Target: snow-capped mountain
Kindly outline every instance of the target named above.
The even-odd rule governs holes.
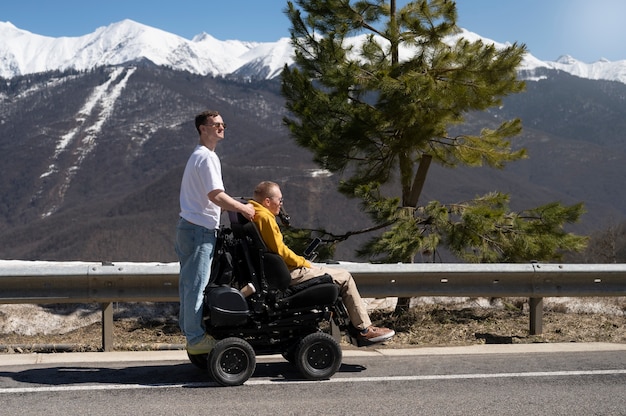
[[[22,30],[7,22],[0,22],[0,76],[6,78],[47,71],[72,69],[85,70],[104,65],[116,65],[138,61],[147,60],[159,66],[164,66],[201,75],[211,75],[215,76],[232,74],[239,70],[240,75],[244,67],[262,68],[266,78],[274,77],[286,62],[289,62],[289,39],[283,39],[273,43],[242,42],[234,40],[220,41],[205,33],[198,35],[191,40],[129,20],[98,28],[94,33],[78,37],[65,37],[55,38],[42,36]]]
[[[275,42],[243,42],[235,40],[221,41],[204,32],[191,40],[130,20],[124,20],[96,30],[92,33],[78,37],[63,37],[57,38],[41,36],[18,28],[9,22],[0,22],[0,77],[6,78],[48,71],[73,69],[85,70],[100,66],[121,64],[147,60],[157,65],[201,75],[224,76],[232,75],[260,79],[270,79],[279,75],[284,65],[292,63],[292,48],[288,38],[282,38]],[[613,62],[602,60],[592,63],[584,63],[566,55],[555,61],[541,61],[528,53],[521,68],[529,79],[533,79],[534,70],[541,68],[560,70],[582,78],[610,80],[626,83],[626,60]],[[494,43],[498,48],[505,45],[464,30],[458,35],[473,41],[480,39],[487,43]]]
[[[558,58],[557,61],[542,61],[528,53],[525,57],[519,69],[523,72],[525,78],[534,79],[533,73],[538,69],[542,68],[562,71],[581,78],[596,80],[618,81],[626,84],[626,60],[615,61],[613,62],[603,59],[592,63],[586,63],[579,61],[568,55],[564,55]],[[507,44],[500,43],[490,39],[485,38],[473,32],[463,30],[462,33],[450,40],[456,40],[457,37],[462,37],[472,41],[482,40],[485,43],[493,44],[498,48],[504,48]]]

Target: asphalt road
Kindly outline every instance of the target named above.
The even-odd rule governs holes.
[[[188,362],[183,351],[170,351],[20,355],[16,354],[0,354],[0,413],[8,415],[185,415],[500,415],[537,414],[564,415],[626,415],[626,344],[516,344],[444,348],[346,350],[340,370],[329,380],[320,382],[303,381],[295,368],[277,356],[259,357],[254,375],[241,387],[219,387],[204,373]]]

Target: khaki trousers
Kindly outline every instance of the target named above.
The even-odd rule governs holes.
[[[360,330],[367,328],[371,325],[371,321],[352,275],[344,269],[319,266],[314,265],[311,269],[304,267],[295,269],[291,271],[292,280],[291,284],[297,284],[321,275],[326,274],[330,275],[335,283],[339,286],[340,294],[348,312],[350,320],[353,326]]]

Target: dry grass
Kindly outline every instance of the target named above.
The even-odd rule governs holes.
[[[406,314],[398,317],[392,315],[380,316],[380,324],[391,326],[398,332],[392,345],[404,346],[409,345],[432,346],[454,346],[493,343],[501,344],[547,342],[553,343],[562,342],[601,342],[626,343],[626,317],[613,315],[572,313],[545,311],[543,318],[543,334],[534,336],[529,334],[529,313],[520,310],[490,309],[475,307],[441,307],[429,305],[414,308]],[[377,319],[378,312],[373,315]]]
[[[370,314],[375,325],[393,327],[397,333],[396,337],[385,345],[386,349],[423,346],[458,346],[490,343],[583,342],[626,343],[626,303],[624,298],[593,298],[595,299],[544,300],[543,335],[529,336],[529,316],[524,299],[475,300],[469,299],[423,302],[413,305],[410,311],[398,317],[389,310],[375,310]],[[67,305],[59,305],[60,313],[53,308],[37,311],[28,308],[40,308],[33,305],[0,305],[0,352],[61,351],[98,351],[102,344],[98,309],[71,310]],[[184,340],[177,325],[175,305],[149,304],[135,305],[121,304],[116,306],[114,328],[114,349],[119,350],[144,350],[182,347]],[[20,314],[26,323],[15,322]],[[50,320],[47,324],[42,317],[46,317]],[[59,327],[54,328],[50,321]]]

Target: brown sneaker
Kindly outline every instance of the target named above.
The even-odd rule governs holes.
[[[371,326],[366,329],[366,332],[361,331],[358,336],[360,341],[364,341],[364,344],[367,344],[383,342],[390,339],[395,335],[395,331],[391,329],[379,327]]]

